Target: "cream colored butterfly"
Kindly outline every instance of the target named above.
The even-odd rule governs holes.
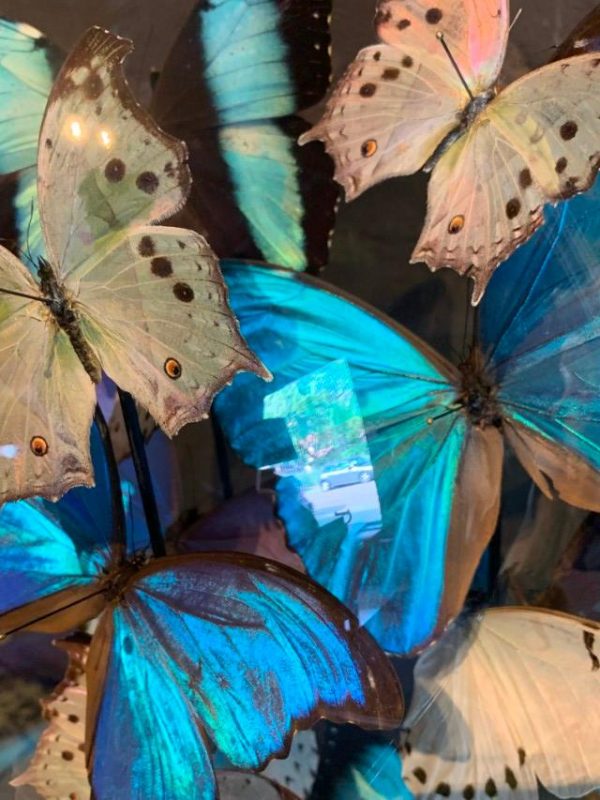
[[[540,609],[514,607],[489,610],[468,622],[455,622],[443,637],[420,657],[415,669],[415,693],[404,725],[408,730],[402,753],[404,780],[416,798],[452,797],[467,800],[538,800],[538,780],[552,793],[562,798],[578,797],[600,787],[600,625],[583,619]]]
[[[245,345],[227,302],[227,294],[215,256],[203,238],[187,230],[149,225],[177,212],[191,187],[185,144],[164,134],[134,100],[123,77],[121,64],[132,43],[97,28],[87,32],[66,61],[50,94],[40,134],[38,156],[38,199],[47,259],[38,263],[38,281],[8,250],[0,249],[0,502],[36,494],[55,499],[76,484],[93,484],[89,447],[89,432],[96,400],[94,385],[103,371],[147,409],[167,434],[173,435],[185,424],[206,417],[213,395],[241,369],[267,376],[266,371]]]
[[[56,688],[49,698],[42,700],[43,717],[49,722],[41,735],[32,758],[24,772],[11,781],[11,786],[18,787],[15,800],[28,800],[32,795],[28,787],[37,791],[33,796],[47,800],[90,800],[90,790],[84,750],[87,691],[85,666],[89,650],[89,645],[76,641],[63,641],[56,644],[67,652],[69,660],[64,680]]]
[[[531,72],[496,95],[495,83],[504,59],[509,25],[509,0],[381,0],[376,17],[377,32],[384,43],[361,50],[332,95],[322,120],[301,138],[301,143],[321,138],[336,162],[336,176],[350,200],[380,180],[433,167],[428,192],[428,210],[423,230],[412,255],[412,262],[425,261],[433,270],[446,265],[474,279],[473,304],[478,303],[495,268],[543,223],[543,204],[566,198],[591,187],[600,161],[600,58],[592,53],[566,59]]]

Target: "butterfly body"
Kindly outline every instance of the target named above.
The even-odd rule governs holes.
[[[457,402],[463,409],[471,424],[484,429],[490,426],[501,428],[502,424],[502,411],[497,399],[497,385],[493,379],[486,370],[484,357],[478,348],[474,347],[465,361],[459,365],[461,380]]]

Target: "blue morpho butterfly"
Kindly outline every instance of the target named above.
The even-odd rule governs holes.
[[[287,527],[289,544],[301,555],[309,573],[353,609],[385,649],[402,654],[418,648],[438,634],[460,610],[478,562],[494,530],[499,512],[504,442],[510,445],[535,483],[547,495],[593,511],[600,508],[600,186],[547,213],[547,224],[529,243],[514,254],[493,279],[481,309],[474,344],[464,362],[455,367],[394,321],[321,283],[274,267],[234,262],[222,265],[233,308],[247,342],[274,375],[274,383],[264,386],[250,376],[240,376],[217,398],[216,409],[224,430],[245,461],[258,467],[275,466],[278,473],[279,512]]]
[[[154,117],[166,131],[187,142],[194,185],[183,218],[187,226],[203,233],[219,256],[262,258],[297,270],[325,265],[338,192],[332,179],[333,167],[319,146],[306,150],[298,146],[297,137],[309,127],[296,113],[320,101],[328,89],[330,75],[329,34],[330,0],[202,0],[196,7],[175,44],[158,79],[151,108]]]
[[[235,767],[256,768],[273,756],[285,752],[294,729],[309,726],[321,716],[354,721],[367,726],[396,725],[402,713],[402,699],[393,669],[373,640],[339,602],[302,575],[266,560],[240,554],[216,553],[146,559],[147,539],[141,540],[142,529],[128,525],[126,545],[119,541],[110,509],[107,466],[100,464],[96,445],[96,489],[74,489],[57,504],[34,500],[7,504],[0,510],[0,550],[2,554],[2,580],[0,586],[0,636],[22,628],[60,633],[101,614],[88,659],[87,751],[95,800],[166,798],[170,800],[213,800],[217,792],[208,749],[209,739]]]
[[[15,242],[19,249],[30,253],[35,264],[43,246],[37,206],[37,171],[36,167],[39,132],[48,97],[64,56],[42,33],[29,25],[0,18],[0,107],[2,111],[2,124],[0,130],[0,232],[5,242]]]

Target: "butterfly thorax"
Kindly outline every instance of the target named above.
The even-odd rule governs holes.
[[[458,122],[457,127],[450,131],[438,146],[433,154],[428,160],[422,169],[426,172],[430,172],[435,166],[442,156],[449,148],[456,141],[471,128],[477,118],[496,95],[496,90],[493,88],[473,97],[463,109],[458,116]]]
[[[459,365],[461,376],[461,389],[457,402],[463,409],[472,424],[480,428],[493,427],[500,428],[502,423],[502,416],[497,397],[497,387],[491,376],[486,372],[483,355],[479,349],[473,348],[463,363]]]
[[[101,367],[95,355],[87,343],[81,330],[80,319],[75,307],[75,302],[63,285],[59,282],[51,265],[41,257],[38,262],[38,272],[41,290],[48,301],[47,306],[57,324],[67,335],[73,347],[83,366],[93,382],[98,383],[101,378]]]
[[[148,561],[144,553],[138,553],[117,567],[115,571],[108,574],[105,584],[104,595],[108,603],[118,604],[122,601],[126,588],[133,577],[142,567]]]

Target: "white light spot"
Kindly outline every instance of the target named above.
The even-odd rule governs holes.
[[[80,141],[83,136],[83,128],[80,121],[76,118],[72,118],[67,124],[70,137],[75,141]]]
[[[10,459],[14,458],[19,454],[19,447],[13,444],[9,444],[0,446],[0,457]]]
[[[105,129],[101,129],[98,136],[101,144],[108,149],[111,147],[112,141],[112,137],[109,131]]]

